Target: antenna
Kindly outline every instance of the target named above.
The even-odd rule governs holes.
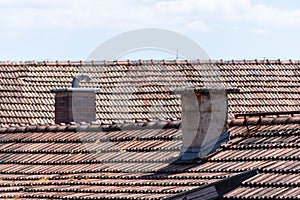
[[[177,61],[179,57],[178,54],[178,49],[176,49],[176,59]]]

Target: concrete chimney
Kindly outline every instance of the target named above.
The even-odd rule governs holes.
[[[198,89],[187,89],[180,91],[182,108],[182,132],[183,144],[181,150],[181,155],[178,161],[191,161],[200,159],[213,152],[220,147],[221,143],[229,141],[229,134],[227,126],[228,112],[228,93],[236,93],[240,91],[236,89],[212,88],[200,88]]]
[[[54,89],[50,91],[55,93],[55,122],[56,124],[60,123],[64,123],[68,124],[71,122],[85,122],[89,123],[96,120],[96,95],[97,89],[89,88],[66,88],[62,89]]]

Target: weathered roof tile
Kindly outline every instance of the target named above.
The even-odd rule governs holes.
[[[101,87],[102,93],[98,94],[97,107],[97,119],[101,121],[108,120],[144,119],[161,117],[170,118],[181,118],[180,96],[165,93],[187,84],[202,85],[219,85],[236,87],[241,89],[241,94],[229,94],[229,107],[230,117],[238,113],[266,111],[283,111],[300,110],[298,103],[299,94],[298,87],[299,76],[298,69],[299,61],[270,61],[172,61],[112,62],[45,62],[23,63],[11,62],[1,63],[0,68],[1,79],[0,84],[1,88],[0,94],[4,97],[0,117],[0,123],[52,123],[54,118],[54,96],[49,91],[54,88],[69,87],[74,76],[83,71],[89,73],[94,77],[92,83],[83,83],[88,87]]]

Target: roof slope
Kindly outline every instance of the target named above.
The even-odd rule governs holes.
[[[200,164],[170,164],[178,156],[181,144],[179,122],[157,122],[157,123],[145,125],[122,125],[123,131],[116,131],[117,127],[109,126],[102,126],[98,124],[88,125],[68,125],[5,127],[1,128],[0,143],[0,198],[53,199],[158,199],[193,189],[202,185],[227,177],[234,173],[213,172],[203,172]],[[139,130],[143,126],[144,130]]]
[[[0,63],[0,111],[0,123],[7,124],[52,123],[54,119],[54,94],[49,93],[51,89],[58,88],[71,87],[71,82],[74,76],[82,72],[91,74],[93,78],[92,83],[82,83],[86,87],[96,87],[102,90],[97,96],[97,119],[103,121],[136,120],[140,119],[181,118],[180,96],[169,92],[184,86],[209,86],[220,85],[240,88],[241,94],[229,94],[229,113],[231,117],[235,114],[248,112],[277,111],[285,111],[300,110],[300,105],[298,104],[299,94],[298,88],[300,79],[299,71],[300,63],[295,61],[232,61],[228,62],[218,61],[203,62],[199,61],[150,61],[128,62],[40,62],[14,63]]]
[[[99,198],[114,199],[157,199],[170,196],[202,186],[250,169],[258,169],[258,175],[246,181],[238,188],[225,195],[225,199],[291,199],[300,198],[299,160],[300,150],[299,144],[300,116],[284,116],[252,117],[247,119],[237,118],[230,122],[231,140],[201,163],[172,163],[179,154],[181,143],[181,130],[179,121],[112,125],[87,124],[30,126],[9,126],[1,128],[0,141],[0,198],[30,198],[77,199],[95,199]]]
[[[213,168],[218,165],[218,172],[236,172],[251,168],[257,168],[259,172],[258,175],[246,181],[237,189],[227,194],[224,199],[299,199],[300,197],[299,159],[300,151],[299,141],[300,141],[300,116],[268,116],[264,117],[253,117],[246,119],[236,119],[231,123],[237,125],[239,124],[244,126],[231,128],[232,135],[231,144],[224,146],[222,150],[209,158],[207,163],[201,167],[209,168]]]

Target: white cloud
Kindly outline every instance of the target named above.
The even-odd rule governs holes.
[[[300,26],[300,9],[296,9],[289,11],[261,4],[257,5],[253,5],[250,0],[166,0],[162,1],[154,0],[123,0],[121,1],[113,0],[23,0],[0,0],[0,26],[8,27],[17,29],[22,28],[76,28],[95,27],[104,29],[109,28],[130,29],[140,27],[160,27],[176,29],[181,29],[184,27],[190,30],[205,32],[214,30],[208,21],[216,20],[221,22],[235,23],[254,23],[263,26]],[[234,24],[233,26],[239,26],[238,24]]]
[[[230,14],[237,11],[238,9],[245,8],[249,7],[251,1],[247,0],[208,0],[210,1],[204,0],[174,0],[172,1],[161,1],[157,3],[156,4],[156,8],[160,10],[164,10],[168,12],[181,13],[188,13],[192,11],[213,12],[217,11]]]
[[[201,21],[193,21],[195,22],[187,23],[186,28],[188,28],[190,30],[201,32],[207,32],[211,31],[211,29],[205,22]]]
[[[282,27],[283,26],[285,27],[290,26],[288,27],[295,26],[300,26],[300,9],[296,9],[289,11],[264,5],[254,5],[244,17],[244,20],[248,20],[256,22],[260,24],[272,26]]]
[[[230,29],[228,30],[235,31],[239,31],[241,28],[238,26],[232,26],[228,28]]]
[[[64,27],[69,27],[72,23],[72,18],[71,13],[67,6],[69,6],[67,1],[63,1],[61,2],[57,0],[47,1],[27,0],[21,1],[13,0],[9,1],[5,0],[0,2],[0,10],[1,14],[0,19],[0,25],[5,26],[11,28],[20,28],[18,29],[27,28],[34,28],[57,27],[59,28]]]
[[[251,32],[255,34],[263,35],[267,35],[269,32],[266,30],[258,28],[254,28],[256,29],[252,29]]]
[[[112,0],[45,0],[25,0],[21,1],[17,0],[2,0],[0,3],[0,12],[2,13],[0,17],[0,25],[10,27],[21,28],[31,28],[36,27],[41,28],[50,27],[65,28],[88,27],[120,27],[156,26],[178,27],[183,25],[189,27],[196,23],[204,23],[202,19],[210,13],[210,17],[214,17],[214,11],[220,15],[233,16],[237,15],[236,11],[240,12],[242,7],[247,7],[248,0],[228,0],[224,1],[214,0],[177,0],[173,1],[137,0],[124,0],[120,1]],[[207,31],[209,28],[202,25],[199,31]]]
[[[117,26],[125,21],[129,22],[135,19],[143,19],[149,16],[148,8],[142,4],[137,4],[130,0],[117,1],[113,0],[100,0],[102,1],[94,0],[46,0],[42,1],[32,0],[25,0],[21,1],[13,0],[11,1],[5,0],[0,3],[0,10],[1,14],[0,19],[0,25],[4,25],[8,27],[17,27],[28,28],[37,27],[41,28],[46,27],[56,27],[60,28],[65,27],[67,28],[74,27],[74,28],[84,26],[82,27],[104,26],[102,27],[113,25],[118,21],[121,23],[115,25]]]
[[[0,33],[0,37],[3,38],[17,38],[21,36],[22,35],[21,32],[17,31],[5,30],[6,31],[1,31]]]
[[[167,12],[171,14],[179,14],[185,16],[196,16],[197,18],[208,19],[216,19],[226,21],[253,22],[268,26],[300,26],[300,9],[286,10],[262,4],[252,4],[250,0],[185,0],[175,0],[173,1],[165,1],[157,3],[156,6],[157,10]]]

